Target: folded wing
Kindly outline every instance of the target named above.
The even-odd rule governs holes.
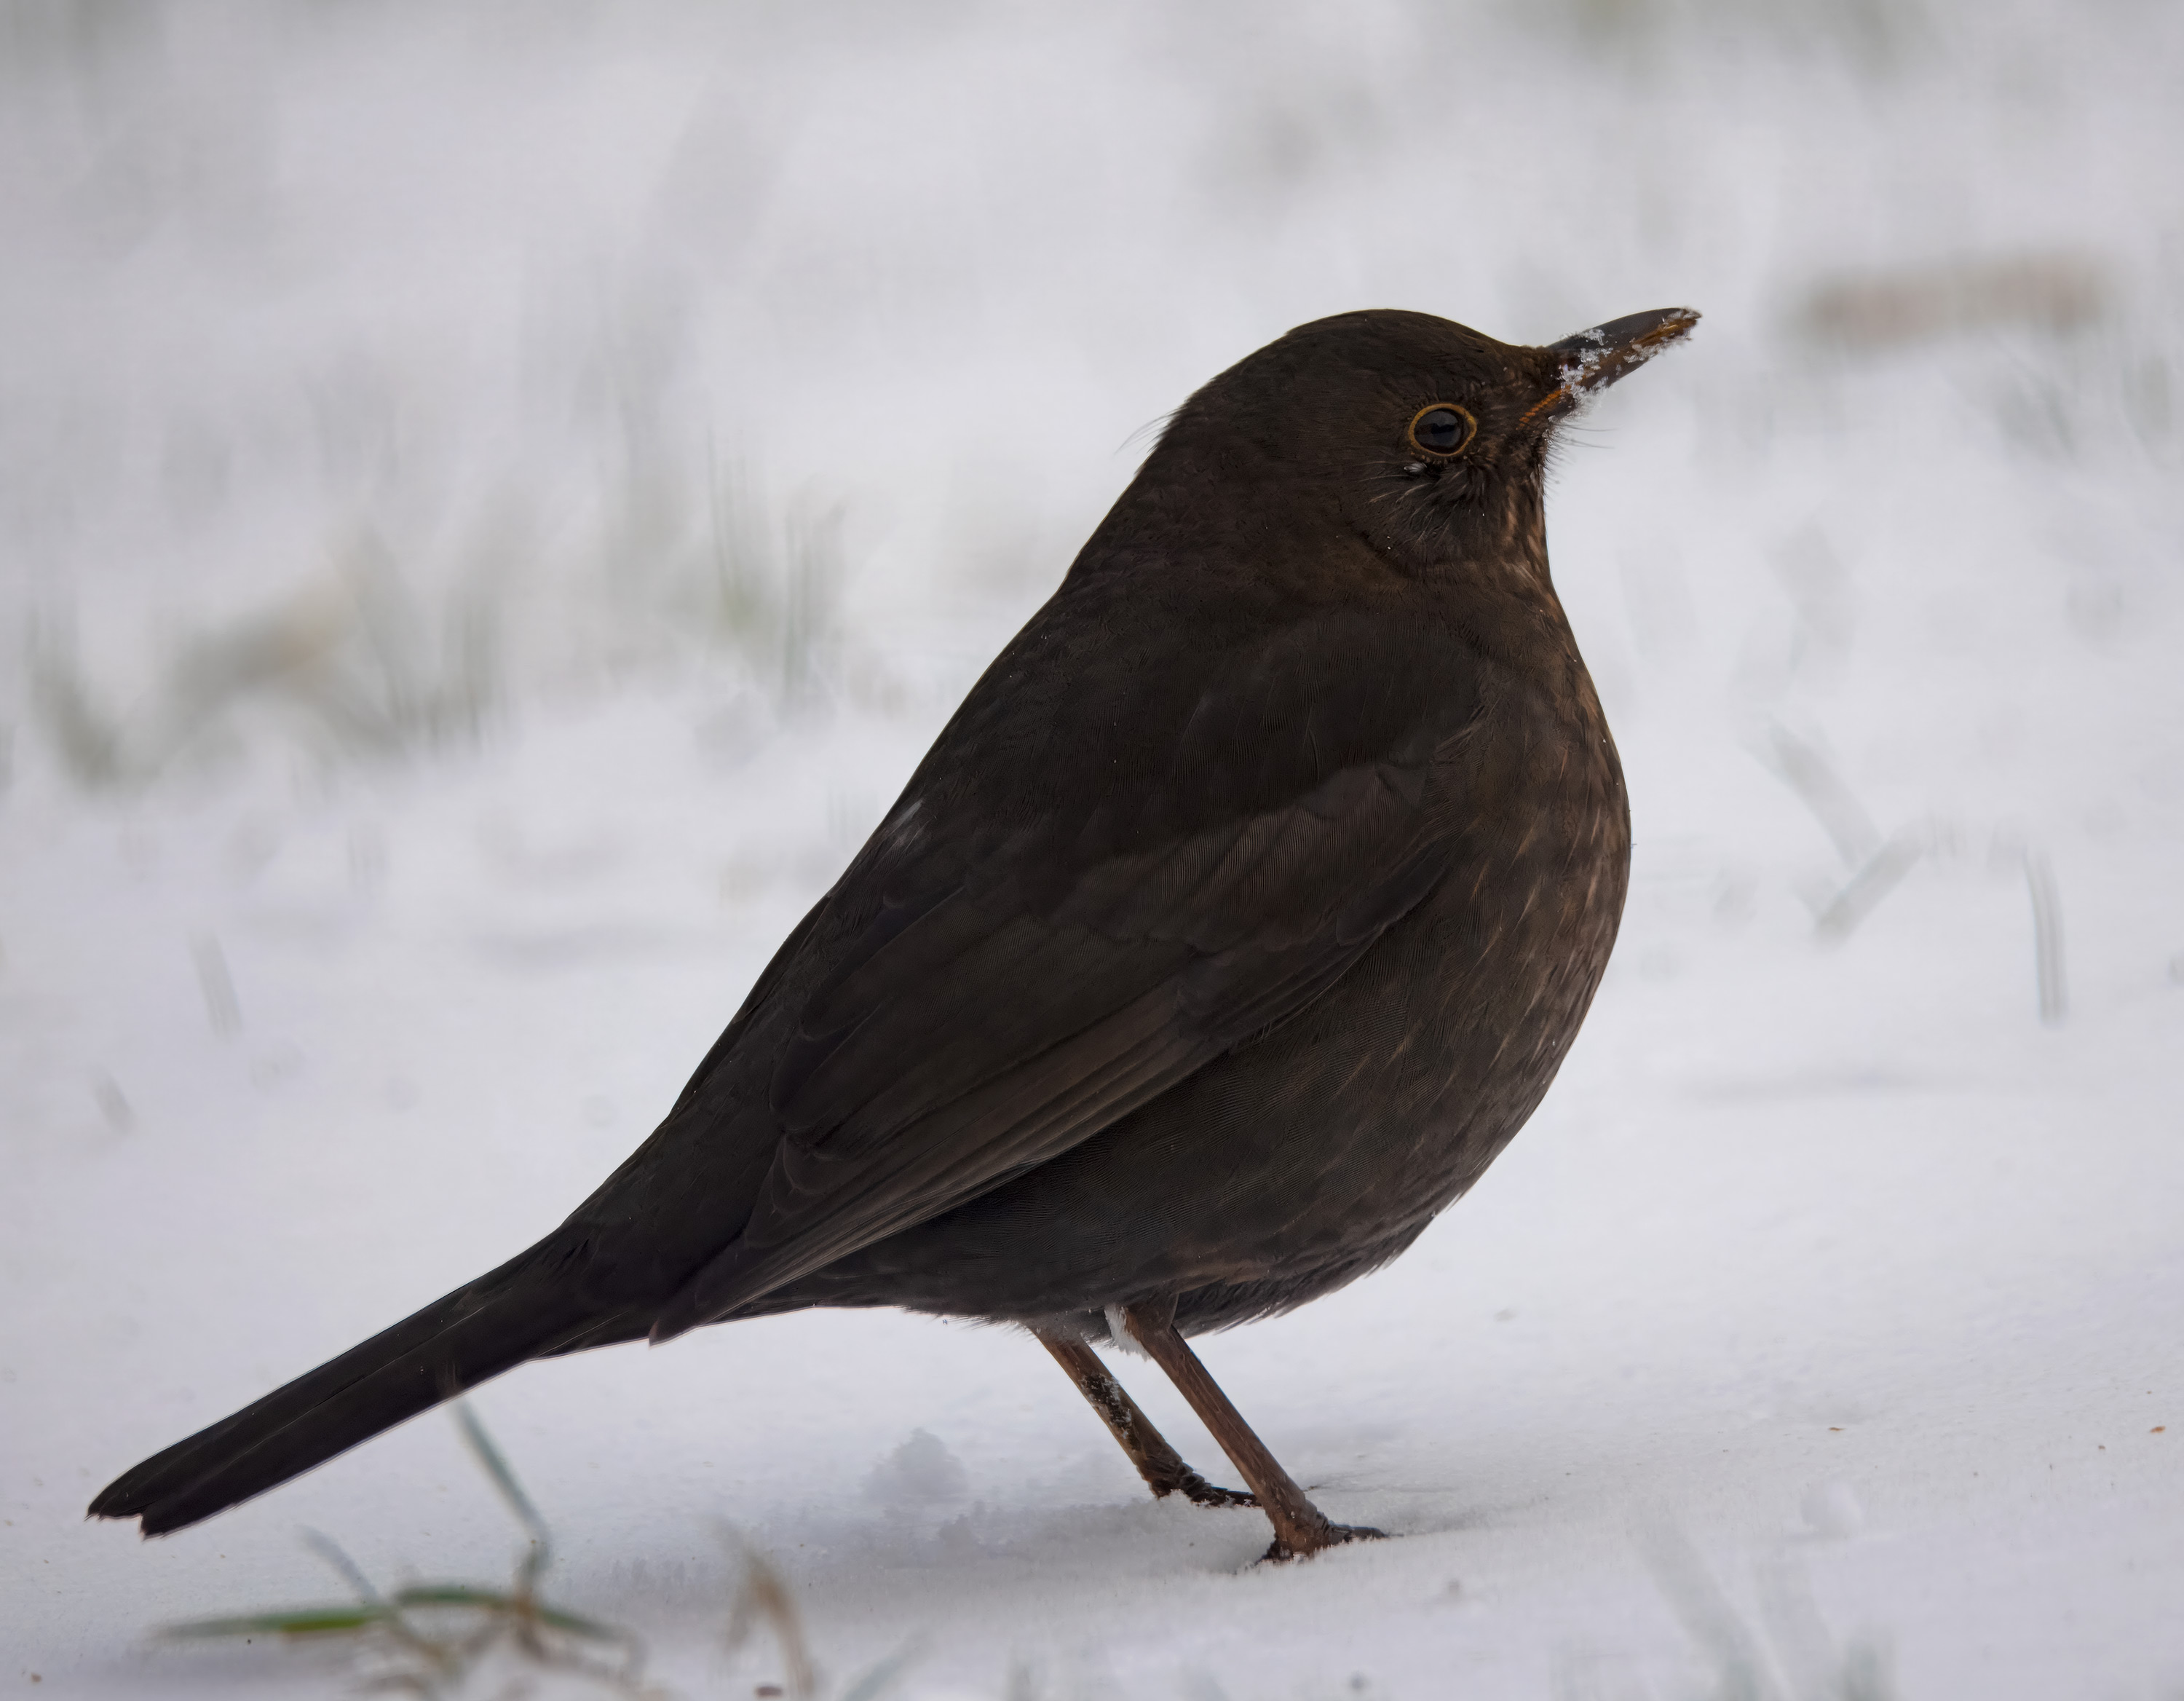
[[[777,1141],[746,1222],[655,1317],[655,1340],[718,1317],[857,1249],[967,1201],[1087,1139],[1224,1052],[1311,1004],[1431,889],[1448,865],[1451,761],[1476,713],[1477,681],[1447,640],[1352,617],[1341,633],[1320,626],[1195,674],[1201,689],[1188,704],[1115,704],[1112,723],[1130,728],[1096,793],[1068,806],[954,791],[947,772],[922,773],[827,902],[862,922],[816,985],[808,981],[766,1087]],[[1420,670],[1387,651],[1438,642],[1447,666]],[[1431,696],[1401,701],[1390,680],[1434,681]]]

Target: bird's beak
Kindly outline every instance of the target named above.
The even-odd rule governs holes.
[[[1523,422],[1561,416],[1687,336],[1701,318],[1696,310],[1674,307],[1633,315],[1591,327],[1546,347],[1558,358],[1557,386],[1527,411]]]

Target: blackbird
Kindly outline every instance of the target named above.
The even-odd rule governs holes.
[[[1542,481],[1555,429],[1584,399],[1688,334],[1698,315],[1678,308],[1623,317],[1544,348],[1508,345],[1433,315],[1372,310],[1304,324],[1216,377],[1185,402],[1050,600],[981,678],[847,872],[791,933],[655,1132],[565,1223],[521,1256],[122,1475],[89,1509],[162,1534],[208,1518],[525,1360],[805,1308],[886,1306],[1022,1325],[1046,1347],[1092,1402],[1155,1492],[1264,1509],[1282,1558],[1368,1534],[1325,1519],[1243,1422],[1184,1338],[1295,1308],[1393,1259],[1475,1181],[1538,1105],[1573,1040],[1607,963],[1626,891],[1630,832],[1619,758],[1547,570]],[[1177,1384],[1251,1489],[1215,1488],[1182,1462],[1093,1352],[1100,1341],[1141,1349]]]

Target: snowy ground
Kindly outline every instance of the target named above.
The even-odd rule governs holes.
[[[2184,142],[2173,8],[1563,2],[1518,8],[5,8],[0,323],[0,1685],[75,1696],[340,1694],[359,1672],[342,1650],[161,1644],[158,1624],[341,1596],[298,1532],[325,1531],[376,1578],[505,1579],[519,1536],[444,1418],[426,1418],[214,1523],[148,1546],[80,1512],[111,1475],[508,1255],[558,1219],[651,1125],[783,933],[838,871],[987,655],[1045,593],[1134,461],[1125,439],[1220,366],[1301,319],[1362,304],[1424,307],[1521,339],[1685,300],[1708,315],[1696,341],[1610,395],[1564,459],[1552,508],[1557,572],[1630,769],[1639,847],[1624,940],[1587,1030],[1545,1108],[1483,1185],[1393,1269],[1291,1318],[1201,1343],[1213,1371],[1331,1513],[1401,1536],[1271,1570],[1256,1516],[1154,1504],[1045,1355],[1019,1337],[889,1314],[788,1318],[522,1369],[474,1402],[555,1530],[554,1600],[639,1631],[658,1679],[694,1698],[784,1681],[770,1642],[727,1648],[737,1531],[782,1576],[833,1695],[895,1656],[900,1698],[2164,1697],[2184,1693],[2184,597],[2180,599]],[[1142,1403],[1210,1475],[1216,1450],[1145,1364],[1121,1367]]]

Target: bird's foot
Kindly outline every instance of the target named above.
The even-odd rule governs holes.
[[[1386,1532],[1368,1526],[1349,1526],[1326,1522],[1306,1533],[1294,1545],[1279,1534],[1258,1564],[1272,1564],[1312,1557],[1328,1548],[1362,1540],[1389,1539]]]
[[[1232,1508],[1256,1509],[1260,1504],[1256,1496],[1247,1491],[1227,1488],[1212,1483],[1188,1467],[1164,1487],[1156,1487],[1156,1495],[1179,1491],[1195,1506],[1217,1509]]]

